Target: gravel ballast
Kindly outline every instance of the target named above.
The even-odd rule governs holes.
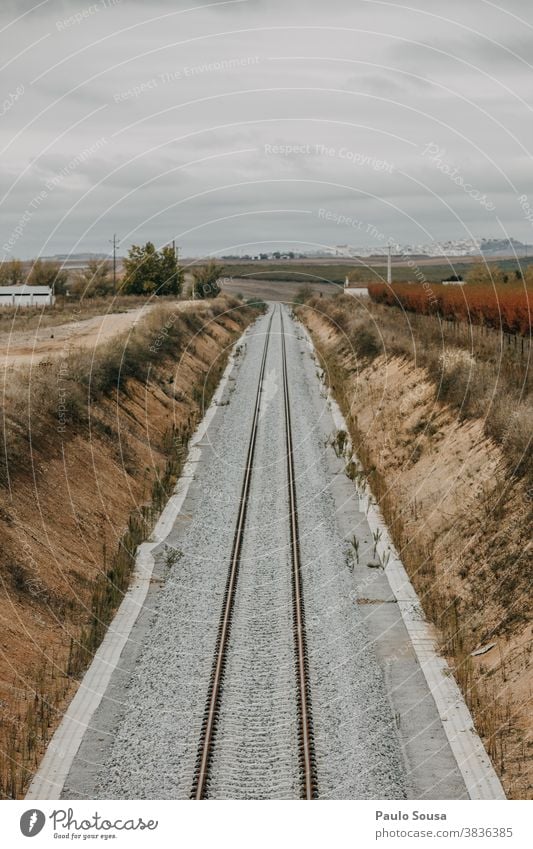
[[[277,310],[273,319],[264,384],[245,535],[223,686],[223,695],[217,728],[208,794],[210,798],[299,798],[297,708],[292,611],[291,570],[288,543],[289,537],[286,457],[284,449],[284,417],[282,386],[280,316]]]
[[[159,597],[156,610],[126,692],[123,711],[108,758],[102,765],[98,782],[103,798],[188,798],[191,791],[201,727],[231,549],[253,411],[253,406],[268,320],[262,317],[248,335],[245,350],[241,357],[227,406],[221,408],[222,418],[216,431],[216,439],[207,446],[206,459],[197,473],[195,488],[198,495],[194,510],[185,512],[165,543],[182,555],[169,572]]]
[[[333,449],[323,440],[323,424],[328,431],[329,410],[310,360],[306,342],[297,325],[285,318],[289,384],[291,402],[302,574],[319,796],[323,798],[345,799],[405,798],[404,771],[401,752],[381,670],[371,648],[371,641],[360,618],[346,542],[341,537],[335,521],[335,505],[330,489],[325,453]]]
[[[157,556],[164,584],[155,597],[154,610],[139,639],[131,672],[120,670],[125,682],[113,695],[112,726],[95,750],[94,788],[84,785],[85,794],[97,798],[190,798],[240,493],[268,315],[250,329],[226,399],[206,437],[205,453],[177,523]],[[283,306],[287,344],[289,389],[291,401],[311,698],[319,798],[405,798],[406,790],[405,767],[384,680],[354,600],[354,588],[345,543],[336,525],[334,505],[329,486],[324,433],[333,424],[302,333]],[[207,794],[209,798],[299,798],[300,790],[296,688],[289,549],[288,508],[281,363],[280,306],[272,324],[243,549]],[[87,731],[85,751],[90,752],[90,735],[98,736],[98,730]],[[172,565],[168,557],[169,547],[179,557]],[[75,794],[75,775],[68,785]]]

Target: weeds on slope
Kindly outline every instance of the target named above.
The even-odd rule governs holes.
[[[77,638],[71,637],[67,661],[63,665],[58,662],[45,663],[35,672],[35,682],[32,690],[24,689],[11,714],[0,718],[0,798],[17,798],[22,795],[38,764],[40,754],[49,741],[52,729],[61,715],[61,709],[73,679],[81,678],[94,656],[104,637],[108,627],[128,588],[136,557],[138,546],[148,538],[180,475],[186,457],[188,442],[194,428],[193,423],[177,430],[173,425],[164,440],[171,445],[165,468],[161,474],[158,469],[152,488],[151,501],[131,513],[127,527],[109,561],[105,546],[102,552],[102,571],[96,580],[89,606],[90,615]]]
[[[482,419],[486,435],[502,446],[512,476],[527,478],[529,485],[533,485],[533,362],[514,344],[509,345],[501,333],[486,327],[444,321],[436,316],[401,313],[397,308],[374,303],[369,300],[340,295],[333,298],[311,298],[306,305],[329,319],[334,327],[341,332],[343,348],[346,354],[355,354],[362,363],[371,362],[381,355],[402,357],[425,369],[435,386],[435,399],[453,406],[462,419]]]
[[[24,676],[19,672],[17,686],[19,695],[14,704],[0,713],[0,798],[18,798],[23,794],[62,711],[74,681],[83,675],[105,635],[108,626],[128,587],[138,546],[148,538],[180,475],[186,458],[188,442],[216,388],[227,357],[227,351],[213,363],[206,363],[206,369],[190,389],[193,410],[182,427],[171,426],[161,439],[167,460],[163,469],[156,469],[149,501],[133,510],[115,551],[110,554],[103,547],[101,572],[96,580],[89,603],[87,620],[81,623],[79,635],[70,639],[70,646],[56,658]],[[92,354],[86,352],[70,354],[65,360],[24,372],[19,384],[7,383],[4,404],[4,466],[0,485],[14,484],[17,475],[27,472],[28,452],[50,447],[50,426],[63,427],[62,437],[67,439],[89,424],[88,407],[102,396],[128,391],[128,380],[149,378],[151,366],[161,359],[178,357],[190,343],[191,336],[203,329],[207,312],[176,315],[164,309],[151,313],[146,321],[129,339],[103,346]],[[212,314],[221,315],[236,305],[241,312],[240,324],[244,324],[255,313],[245,306],[225,298],[214,307]],[[61,415],[58,419],[58,386],[67,388],[61,392]]]
[[[379,462],[378,449],[358,422],[357,372],[364,369],[365,404],[372,405],[372,373],[379,383],[386,353],[406,358],[420,366],[425,363],[428,377],[433,377],[434,399],[445,400],[464,418],[475,418],[476,404],[482,405],[485,389],[476,379],[476,362],[495,373],[484,357],[496,357],[496,336],[484,335],[472,354],[466,345],[445,349],[444,358],[437,320],[430,318],[419,325],[410,325],[410,337],[400,323],[398,311],[345,298],[311,300],[309,304],[328,319],[337,331],[327,339],[318,333],[315,340],[321,363],[346,419],[356,453],[402,559],[415,586],[428,619],[437,626],[442,652],[446,655],[489,752],[512,797],[524,798],[532,791],[527,779],[531,763],[531,751],[524,728],[524,704],[507,680],[509,660],[483,668],[471,655],[478,647],[499,639],[498,645],[528,626],[526,563],[533,513],[531,497],[531,458],[526,455],[530,434],[515,429],[516,423],[525,428],[520,412],[525,405],[531,412],[530,376],[517,359],[508,359],[501,371],[508,393],[503,403],[486,412],[485,431],[495,435],[501,415],[504,438],[499,440],[508,462],[485,480],[472,480],[473,496],[478,511],[476,527],[466,505],[460,505],[435,553],[439,537],[425,530],[426,518],[416,500],[417,480],[408,474],[413,464],[407,464],[405,484],[397,470],[393,481],[386,462]],[[367,348],[358,350],[354,340],[364,322],[381,347],[378,354]],[[514,672],[519,679],[528,674],[532,645],[524,642],[523,656],[513,658]],[[390,433],[411,413],[414,388],[404,410],[393,411],[388,423]],[[468,535],[468,544],[444,556],[451,562],[438,560],[455,533]],[[427,416],[410,431],[415,439],[420,428],[432,436],[438,428]],[[470,382],[473,396],[467,415],[461,402]],[[432,398],[426,381],[418,398],[426,404]],[[356,481],[357,465],[349,461],[345,472]],[[475,583],[465,582],[472,567],[478,570]],[[489,622],[485,617],[485,605],[495,606]],[[440,370],[431,372],[431,363],[439,362]],[[521,367],[524,371],[517,387],[516,376]],[[416,360],[412,350],[421,353]]]
[[[134,566],[138,546],[148,538],[180,475],[185,460],[189,438],[192,434],[190,428],[185,427],[178,430],[172,425],[171,447],[164,472],[160,475],[158,470],[152,488],[152,495],[150,503],[140,507],[130,515],[127,528],[121,538],[108,566],[105,547],[103,551],[103,570],[96,582],[90,605],[91,613],[89,623],[82,629],[78,641],[71,638],[67,669],[67,676],[79,677],[86,669],[105,635],[107,628],[127,589]]]
[[[103,396],[117,397],[128,393],[128,380],[146,381],[153,367],[167,357],[176,359],[194,344],[191,335],[206,333],[211,320],[227,312],[238,312],[245,319],[256,311],[233,299],[221,298],[200,312],[174,310],[163,306],[150,312],[142,322],[130,332],[92,350],[71,351],[66,347],[63,356],[27,367],[9,370],[6,374],[0,405],[0,486],[9,487],[11,477],[31,469],[32,454],[44,444],[49,451],[57,450],[79,426],[88,423],[92,406]]]

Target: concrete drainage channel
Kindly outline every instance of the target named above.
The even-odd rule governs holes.
[[[272,320],[257,427],[254,468],[251,475],[239,567],[223,672],[223,697],[215,707],[217,726],[208,755],[209,768],[196,795],[212,798],[299,798],[302,794],[302,741],[295,657],[287,456],[285,397],[290,396],[294,497],[297,504],[301,590],[305,612],[305,666],[313,723],[313,794],[323,798],[505,798],[450,672],[437,653],[418,601],[368,493],[358,491],[344,473],[345,462],[331,448],[331,436],[346,425],[319,378],[308,334],[280,308],[251,327],[236,346],[212,404],[191,443],[188,465],[149,542],[140,547],[133,583],[49,747],[26,798],[189,798],[195,787],[199,741],[205,727],[205,711],[225,592],[265,335]],[[347,541],[354,533],[359,541],[357,563],[350,559]],[[385,568],[371,568],[377,554]]]
[[[236,354],[244,345],[249,330],[246,330],[235,344],[220,382],[211,403],[190,442],[188,457],[172,496],[162,512],[149,541],[140,545],[137,554],[136,563],[130,586],[96,654],[48,747],[40,766],[30,785],[26,799],[59,799],[67,777],[86,732],[91,728],[91,721],[102,700],[141,613],[149,592],[155,564],[153,552],[167,537],[182,509],[197,465],[200,461],[202,452],[201,443],[205,437],[226,390],[235,365]]]
[[[372,554],[382,564],[387,586],[397,604],[409,641],[432,697],[454,759],[460,771],[468,797],[472,799],[505,799],[505,793],[488,755],[474,727],[472,718],[457,684],[446,662],[437,652],[435,635],[425,617],[420,602],[394,546],[385,522],[368,486],[358,485],[354,494],[354,483],[344,480],[335,499],[338,507],[337,520],[348,536],[357,523],[353,519],[365,517],[373,544]],[[375,637],[378,644],[383,636],[384,650],[391,653],[383,658],[390,676],[390,659],[400,667],[410,652],[410,646],[396,634],[399,619],[389,624],[379,621],[380,634]],[[340,409],[326,383],[323,371],[319,367],[316,372],[321,380],[336,431],[348,432],[348,427]],[[377,580],[372,580],[374,592],[369,592],[368,575],[361,577],[361,587],[366,587],[364,602],[381,604],[391,600],[387,591],[381,593],[378,584],[384,584],[377,574]],[[404,670],[403,687],[417,686],[421,691],[418,672]],[[305,327],[298,325],[313,363],[317,362],[312,341]],[[432,746],[428,753],[428,758],[438,754]],[[397,687],[402,684],[390,681],[390,686]],[[346,448],[349,454],[352,448],[348,441]],[[354,495],[358,502],[357,509],[353,503]],[[411,730],[416,735],[416,723]]]

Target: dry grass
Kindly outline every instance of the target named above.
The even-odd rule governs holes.
[[[0,437],[0,485],[8,486],[13,472],[30,471],[33,453],[44,443],[55,440],[56,450],[60,447],[62,435],[89,421],[93,407],[101,396],[119,397],[128,391],[128,381],[133,379],[145,382],[153,368],[165,358],[177,358],[195,341],[190,339],[197,333],[209,333],[209,321],[237,306],[242,319],[254,315],[254,309],[227,298],[214,303],[207,311],[202,304],[201,313],[190,312],[178,313],[165,306],[153,311],[132,331],[94,349],[75,351],[62,358],[17,370],[16,378],[5,381],[0,409],[3,433]],[[51,441],[58,433],[60,438]]]
[[[144,469],[142,491],[147,494],[126,519],[124,531],[113,546],[108,546],[97,535],[92,538],[97,577],[73,598],[73,609],[67,611],[68,598],[53,598],[38,577],[47,575],[43,566],[35,572],[21,563],[3,564],[0,576],[5,593],[16,593],[17,608],[33,618],[41,610],[64,625],[53,647],[43,645],[37,655],[44,659],[28,668],[16,668],[12,685],[3,688],[18,695],[9,703],[0,703],[0,798],[20,798],[79,679],[90,662],[128,586],[138,545],[149,535],[180,474],[189,439],[212,396],[226,362],[229,347],[213,362],[195,358],[196,370],[191,377],[182,425],[171,424],[161,435],[157,453],[165,458],[162,468]],[[132,463],[132,474],[140,475],[135,456],[126,458],[123,435],[118,429],[117,412],[133,394],[157,390],[183,407],[183,398],[176,399],[167,373],[204,336],[223,334],[230,341],[258,312],[226,297],[209,309],[202,305],[201,316],[194,313],[178,314],[165,308],[151,312],[134,333],[92,352],[76,353],[59,362],[31,370],[22,370],[5,388],[2,408],[4,441],[1,485],[17,493],[21,481],[41,473],[37,470],[70,441],[83,441],[90,457],[94,438],[120,444],[120,464]],[[222,313],[238,308],[228,319]]]
[[[518,351],[504,358],[497,374],[493,362],[498,359],[496,338],[481,333],[475,346],[444,340],[436,319],[422,316],[418,322],[403,325],[398,310],[343,297],[311,300],[299,313],[311,330],[329,382],[343,411],[357,455],[429,620],[436,625],[441,644],[510,797],[531,797],[533,768],[526,699],[531,697],[531,665],[531,583],[528,569],[533,521],[531,458],[526,450],[531,434],[531,377]],[[472,650],[495,641],[490,667],[471,655]],[[487,392],[496,380],[504,396],[486,403]],[[363,326],[376,344],[355,343]],[[357,480],[359,465],[348,458],[347,475]],[[497,444],[483,437],[483,429]]]
[[[516,339],[510,345],[500,333],[481,326],[442,321],[438,317],[403,313],[395,308],[341,295],[331,299],[310,298],[308,305],[329,319],[342,334],[344,350],[353,352],[361,360],[371,360],[381,354],[404,357],[427,370],[435,386],[435,400],[445,402],[455,408],[462,419],[483,419],[485,434],[502,446],[511,472],[518,477],[525,476],[531,485],[533,472],[533,364],[530,360],[529,348],[524,349]]]
[[[4,307],[0,308],[0,333],[21,332],[53,326],[82,321],[98,315],[105,315],[109,313],[122,313],[143,306],[146,302],[146,297],[119,295],[105,298],[81,299],[70,297],[58,297],[54,306],[50,308],[32,308],[28,307],[17,309]],[[176,301],[176,297],[162,300],[163,304],[167,300]]]

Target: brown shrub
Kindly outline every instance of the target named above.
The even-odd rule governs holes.
[[[371,359],[382,352],[389,356],[402,356],[426,368],[436,390],[436,398],[455,408],[462,418],[478,418],[483,420],[485,433],[502,446],[513,476],[532,477],[531,440],[533,417],[533,378],[526,347],[504,340],[499,332],[479,325],[444,321],[438,316],[401,312],[396,308],[368,300],[363,303],[349,296],[339,295],[332,298],[311,298],[306,305],[324,316],[342,333],[341,340],[361,359]]]

